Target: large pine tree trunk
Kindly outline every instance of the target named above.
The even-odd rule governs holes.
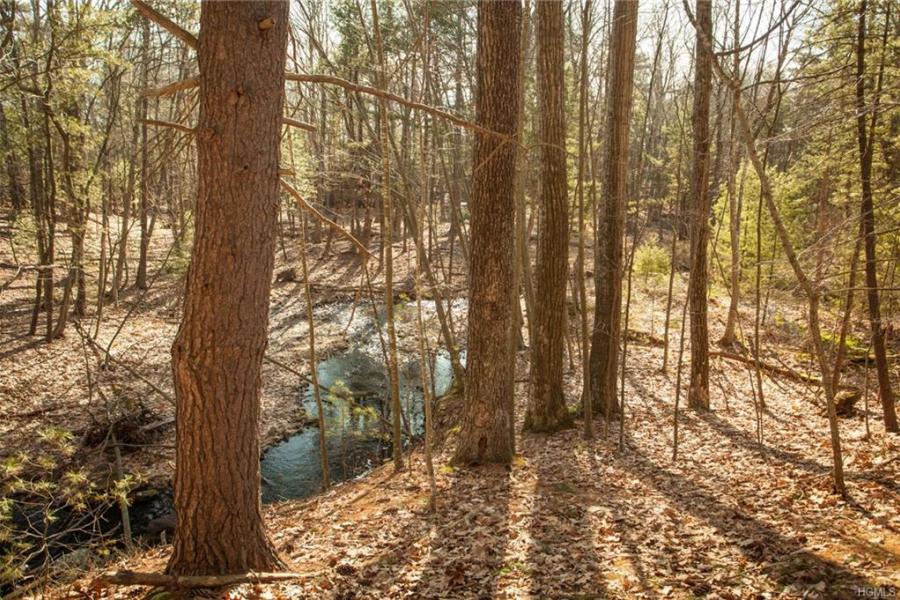
[[[873,195],[871,181],[875,127],[877,116],[877,101],[872,118],[872,132],[871,139],[867,132],[867,110],[865,98],[865,41],[867,1],[860,2],[858,27],[856,93],[857,109],[857,129],[860,160],[861,200],[862,227],[864,235],[866,291],[871,329],[872,343],[874,350],[880,397],[882,405],[886,430],[890,432],[900,431],[895,410],[893,392],[890,381],[883,327],[881,322],[877,275],[876,242]]]
[[[198,173],[199,177],[193,261],[187,276],[183,321],[172,350],[177,406],[177,438],[175,500],[178,523],[169,573],[195,575],[270,570],[280,564],[264,530],[259,495],[259,452],[258,433],[260,369],[267,340],[269,297],[274,256],[278,198],[279,141],[281,124],[289,4],[278,1],[251,2],[207,2],[202,4],[199,49],[200,83],[200,112],[197,130]],[[258,25],[268,19],[275,20],[269,28]]]
[[[541,198],[536,276],[537,297],[534,329],[535,337],[532,341],[531,374],[532,393],[525,419],[526,430],[551,432],[573,424],[566,406],[562,387],[568,257],[568,210],[565,138],[563,27],[563,8],[561,2],[537,2],[536,36],[539,50],[537,59],[541,150]]]
[[[607,99],[606,138],[608,142],[604,166],[605,192],[603,211],[599,219],[601,230],[597,232],[598,260],[595,269],[595,290],[596,300],[590,360],[591,377],[590,386],[593,397],[593,408],[608,415],[618,412],[616,387],[621,321],[624,223],[628,175],[629,131],[632,102],[634,63],[638,3],[632,0],[617,0],[614,7],[612,36],[610,43],[610,82]]]
[[[692,409],[709,410],[709,371],[707,306],[708,266],[707,251],[709,236],[710,197],[709,193],[710,149],[710,129],[709,122],[712,75],[711,58],[703,49],[699,32],[695,55],[695,77],[693,115],[693,151],[694,159],[690,193],[691,226],[690,235],[690,275],[688,291],[690,318],[691,356],[691,370],[688,403]],[[711,40],[712,33],[711,0],[697,0],[696,7],[697,28]]]
[[[470,239],[471,246],[469,323],[479,324],[469,329],[466,384],[460,436],[454,460],[459,463],[486,462],[509,462],[512,457],[511,437],[515,358],[513,342],[514,313],[511,295],[514,291],[513,221],[516,145],[497,136],[476,133],[473,156],[474,172],[470,206],[471,216]],[[518,0],[486,0],[478,4],[478,39],[476,119],[479,125],[508,136],[515,136],[518,110],[518,82],[521,4]]]

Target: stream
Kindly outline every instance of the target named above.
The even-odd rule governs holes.
[[[350,350],[318,361],[317,372],[320,388],[328,388],[331,393],[322,390],[330,480],[337,482],[360,476],[390,456],[390,430],[389,387],[376,320],[369,307],[359,305],[347,331]],[[308,427],[267,450],[261,459],[262,499],[264,503],[313,495],[322,489],[322,476],[318,426]],[[412,359],[400,363],[400,392],[405,434],[421,435],[424,430],[423,396],[419,359]],[[446,351],[437,351],[430,366],[431,384],[436,397],[446,393],[453,383],[452,366]],[[346,327],[353,309],[348,304],[339,304],[320,308],[315,320],[326,319]],[[305,386],[300,400],[308,415],[318,416],[312,386]],[[401,319],[405,310],[415,315],[415,302],[397,305],[397,312]],[[465,309],[465,301],[454,301],[453,312]],[[429,312],[435,305],[430,301],[423,301],[423,311]],[[384,325],[384,316],[379,312],[377,325]]]
[[[346,330],[347,349],[318,360],[317,372],[323,401],[330,480],[334,483],[358,477],[384,462],[391,454],[391,422],[388,381],[379,330],[385,334],[383,311],[375,315],[370,306],[362,303],[354,310],[350,303],[333,303],[317,307],[314,314],[315,324],[328,324],[332,330]],[[262,502],[267,503],[313,495],[323,490],[318,426],[311,425],[266,450],[261,458]],[[400,389],[405,447],[424,432],[424,411],[419,356],[408,349],[417,346],[415,328],[416,306],[415,301],[396,304],[398,345],[406,350],[400,352]],[[111,503],[94,508],[94,518],[89,525],[78,525],[85,516],[60,506],[47,532],[53,539],[46,548],[53,558],[79,556],[87,546],[106,536],[119,537],[122,530],[121,516],[118,507]],[[170,518],[173,510],[171,489],[147,490],[133,498],[129,512],[133,534],[149,541],[156,538],[154,520]],[[430,370],[431,386],[436,397],[445,394],[453,384],[452,364],[446,351],[433,349]],[[310,417],[318,417],[312,385],[303,385],[297,399]],[[16,511],[12,519],[25,530],[29,522],[42,523],[42,514]],[[455,318],[466,310],[466,300],[453,300],[452,309]],[[434,312],[434,301],[422,301],[423,311],[429,321]],[[303,334],[296,337],[298,351],[305,350],[308,338]],[[41,556],[38,552],[28,563],[30,567],[40,564]],[[25,543],[32,551],[40,546],[40,540]],[[0,555],[9,549],[8,543],[0,541]],[[7,583],[0,586],[0,596],[11,590]]]

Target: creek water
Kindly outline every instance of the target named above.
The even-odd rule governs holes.
[[[384,324],[384,313],[374,314],[370,306],[334,303],[316,308],[314,317],[317,323],[331,322],[346,330],[348,349],[317,362],[317,374],[322,391],[330,479],[334,483],[360,476],[390,456],[390,394],[379,330]],[[316,494],[323,488],[318,426],[309,426],[265,451],[261,459],[262,499],[266,503]],[[118,536],[121,532],[121,518],[116,504],[94,507],[94,519],[89,526],[77,526],[82,516],[60,506],[50,532],[54,538],[47,551],[55,558],[107,536]],[[424,431],[423,396],[417,352],[414,359],[400,361],[400,393],[406,444]],[[156,493],[135,499],[130,510],[131,531],[138,536],[147,534],[152,521],[173,512],[171,490],[160,490]],[[446,351],[438,350],[431,356],[430,385],[437,397],[446,393],[453,384],[452,366]],[[408,320],[415,318],[416,304],[408,302],[395,306],[398,319],[407,323],[397,331],[401,341],[415,342],[415,331]],[[311,386],[304,386],[297,399],[311,417],[318,414]],[[14,520],[26,532],[30,521],[41,523],[40,515],[17,511]],[[451,309],[456,316],[466,308],[465,300],[454,300]],[[434,302],[422,301],[427,319],[434,314]],[[39,565],[42,556],[34,555],[28,566]],[[11,590],[10,586],[0,584],[0,596]],[[296,341],[299,349],[307,338],[302,334]],[[7,543],[0,543],[0,554],[9,549]]]
[[[369,307],[359,306],[351,322],[349,305],[337,305],[316,316],[344,325],[350,323],[347,335],[350,350],[318,362],[317,372],[323,404],[330,479],[335,483],[358,476],[384,461],[390,455],[390,391],[378,330],[384,319],[380,312],[376,320]],[[308,427],[266,451],[261,459],[262,491],[263,502],[305,497],[322,491],[322,477],[319,427]],[[424,431],[423,397],[419,359],[400,363],[400,396],[406,442]],[[453,383],[452,365],[446,352],[439,351],[432,357],[429,372],[431,376],[430,385],[436,397],[446,393]],[[306,386],[299,400],[309,415],[316,416],[317,412],[312,386]],[[415,314],[415,303],[397,305],[397,311],[402,317],[405,310]],[[453,312],[465,308],[464,302],[454,301]],[[433,302],[423,302],[424,311],[433,310]]]

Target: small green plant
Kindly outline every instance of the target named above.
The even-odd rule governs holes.
[[[634,258],[634,273],[643,279],[645,283],[652,277],[662,277],[668,275],[670,268],[670,260],[666,250],[652,242],[644,242],[637,248]]]
[[[39,575],[60,571],[74,560],[95,555],[107,555],[112,540],[103,541],[101,535],[91,541],[90,545],[73,552],[69,550],[69,536],[83,535],[87,531],[99,531],[99,517],[119,500],[127,500],[129,493],[139,482],[129,475],[119,479],[104,476],[92,471],[76,453],[75,437],[70,431],[57,427],[47,427],[38,432],[35,448],[5,457],[0,466],[0,584],[14,583],[29,573]]]

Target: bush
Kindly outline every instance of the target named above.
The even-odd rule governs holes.
[[[668,253],[661,247],[651,242],[644,242],[637,248],[634,258],[634,273],[643,278],[645,284],[651,276],[656,277],[660,277],[668,275],[670,268],[670,259]]]

